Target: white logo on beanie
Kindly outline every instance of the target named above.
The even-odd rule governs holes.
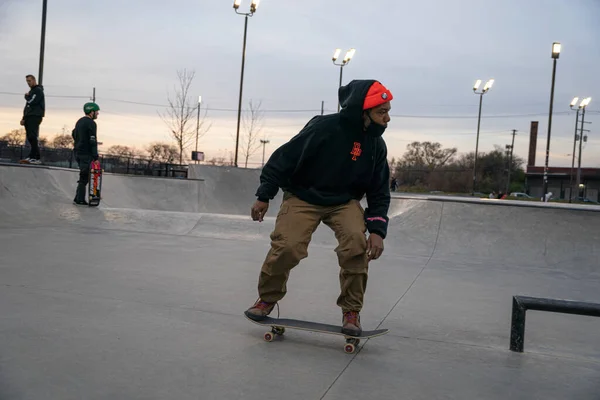
[[[383,99],[387,99],[388,96],[387,93],[384,93],[381,95]]]

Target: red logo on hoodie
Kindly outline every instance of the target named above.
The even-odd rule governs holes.
[[[353,155],[352,160],[356,161],[358,156],[360,156],[362,152],[360,142],[354,142],[353,148],[350,154]]]

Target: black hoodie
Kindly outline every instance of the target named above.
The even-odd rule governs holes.
[[[44,118],[45,114],[45,97],[42,85],[37,85],[32,87],[29,93],[24,96],[26,101],[23,113],[23,117],[35,116]]]
[[[381,135],[383,131],[363,130],[362,106],[367,93],[374,80],[355,80],[339,89],[339,98],[342,109],[339,113],[313,117],[299,133],[273,153],[263,168],[260,178],[261,184],[256,193],[259,200],[266,201],[274,198],[280,188],[311,204],[327,206],[343,204],[353,199],[361,200],[366,193],[368,207],[365,211],[365,219],[368,231],[379,235],[384,238],[387,234],[388,212],[390,200],[389,181],[389,168],[387,160],[387,147]]]

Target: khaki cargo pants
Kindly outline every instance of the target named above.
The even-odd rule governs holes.
[[[308,255],[307,249],[313,233],[322,222],[332,229],[339,244],[335,249],[340,267],[339,278],[341,292],[336,303],[345,311],[361,311],[368,277],[368,261],[366,253],[367,243],[365,232],[364,211],[358,200],[353,200],[340,206],[316,206],[303,201],[289,193],[285,192],[282,204],[278,213],[274,230],[271,234],[271,247],[262,266],[259,279],[258,290],[260,298],[267,302],[276,302],[283,298],[287,292],[286,284],[291,270],[304,258]]]

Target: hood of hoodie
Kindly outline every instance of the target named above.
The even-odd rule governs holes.
[[[357,124],[362,127],[363,116],[362,118],[364,101],[369,89],[376,80],[353,80],[345,86],[340,87],[338,91],[338,96],[341,108],[340,115],[343,119],[354,124]]]
[[[368,136],[374,137],[378,137],[382,136],[387,127],[372,122],[365,130],[363,120],[363,107],[364,101],[369,90],[373,83],[378,82],[375,80],[353,80],[348,85],[340,87],[338,95],[341,107],[340,113],[341,122],[349,129],[353,131],[358,131],[362,132]]]

